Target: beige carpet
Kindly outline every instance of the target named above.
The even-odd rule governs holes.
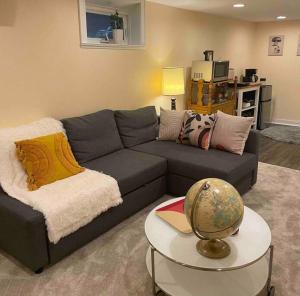
[[[146,215],[155,205],[151,206],[132,217],[54,266],[46,270],[40,275],[34,275],[3,253],[0,253],[0,296],[69,296],[130,296],[141,295],[146,296],[151,295],[151,282],[145,266],[145,256],[147,245],[143,229]],[[300,171],[269,165],[260,163],[258,183],[245,197],[245,203],[264,217],[271,226],[275,251],[273,277],[273,283],[276,287],[276,296],[300,296],[300,290]]]

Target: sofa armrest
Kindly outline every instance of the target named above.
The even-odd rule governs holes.
[[[246,142],[244,151],[250,153],[254,154],[258,156],[259,152],[259,151],[260,133],[257,131],[251,130],[249,134],[248,138]]]
[[[30,207],[13,198],[9,197],[0,186],[0,248],[10,255],[14,257],[33,271],[35,271],[47,265],[49,261],[48,254],[48,246],[45,222],[43,215],[39,212],[34,210]]]

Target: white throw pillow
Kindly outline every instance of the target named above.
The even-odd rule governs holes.
[[[252,125],[254,121],[253,117],[242,117],[229,115],[222,112],[218,110],[215,126],[212,133],[211,142],[211,147],[221,150],[225,150],[237,154],[242,155],[244,150],[245,144],[249,134]]]
[[[182,124],[185,111],[181,111],[167,110],[160,108],[160,121],[159,136],[159,140],[173,140],[175,141],[177,139],[181,129]]]

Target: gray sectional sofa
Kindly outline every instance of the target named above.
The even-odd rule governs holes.
[[[10,197],[0,188],[0,248],[17,259],[24,265],[35,272],[41,272],[43,268],[55,263],[159,198],[166,193],[176,196],[184,195],[192,184],[202,178],[213,177],[221,178],[231,183],[243,194],[255,184],[257,175],[258,155],[258,133],[251,131],[247,141],[244,154],[241,156],[222,151],[214,150],[204,151],[195,147],[177,144],[173,142],[156,140],[158,132],[158,119],[154,107],[148,107],[133,111],[118,111],[104,110],[80,117],[62,120],[75,157],[82,166],[110,175],[118,181],[124,204],[110,209],[96,218],[92,222],[54,244],[49,242],[43,215],[17,200]]]

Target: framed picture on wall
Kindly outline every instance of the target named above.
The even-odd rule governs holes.
[[[299,35],[297,47],[297,55],[300,56],[300,35]]]
[[[269,37],[269,44],[268,55],[271,56],[281,56],[283,55],[284,41],[284,35],[273,35]]]

